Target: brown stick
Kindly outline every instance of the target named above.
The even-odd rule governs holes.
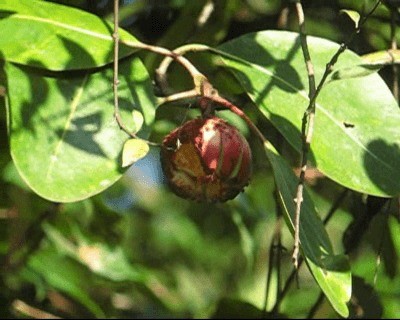
[[[313,134],[315,114],[315,100],[311,98],[315,96],[316,90],[314,70],[308,47],[305,29],[305,24],[304,13],[301,2],[299,0],[295,5],[299,23],[301,45],[308,76],[309,88],[309,92],[308,94],[311,102],[303,116],[302,125],[302,144],[301,167],[299,181],[297,189],[295,202],[296,206],[295,212],[294,233],[294,246],[292,258],[295,268],[298,269],[298,259],[300,244],[300,221],[301,205],[303,201],[303,194],[305,175],[307,168],[307,158]]]
[[[315,90],[314,74],[312,69],[312,65],[306,40],[305,41],[304,18],[304,13],[302,9],[301,1],[297,0],[296,4],[296,8],[299,20],[301,43],[307,71],[309,79],[309,94],[310,100],[309,105],[303,116],[302,125],[302,142],[301,165],[301,169],[295,202],[296,202],[295,221],[295,240],[292,258],[295,268],[298,264],[298,258],[300,243],[299,229],[301,206],[303,199],[303,194],[305,177],[305,173],[307,169],[307,160],[312,138],[315,118],[315,102],[321,90],[338,59],[341,54],[347,49],[348,45],[359,32],[366,21],[372,14],[380,4],[382,0],[378,0],[374,6],[361,20],[358,26],[351,35],[346,43],[342,43],[337,51],[328,63],[327,63],[325,71],[316,89]]]

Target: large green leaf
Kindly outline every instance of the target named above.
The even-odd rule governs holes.
[[[1,0],[0,5],[0,28],[1,32],[0,43],[0,55],[8,61],[55,70],[80,69],[97,67],[110,63],[113,59],[113,28],[112,24],[94,15],[81,10],[45,1],[29,0]],[[138,41],[124,30],[120,30],[120,39],[134,43]],[[126,56],[135,50],[121,44],[120,51],[120,57]]]
[[[303,195],[304,200],[302,204],[300,219],[300,240],[302,252],[308,267],[318,284],[336,311],[343,317],[347,317],[349,312],[346,304],[349,300],[351,295],[351,279],[350,266],[347,257],[342,255],[335,255],[327,233],[320,219],[317,214],[313,203],[306,189]],[[292,233],[294,232],[294,221],[295,203],[297,184],[298,179],[290,167],[277,153],[273,146],[266,142],[265,147],[266,154],[272,166],[277,187],[287,223]]]
[[[50,200],[61,202],[69,202],[86,198],[102,191],[119,179],[123,172],[121,154],[124,142],[129,138],[119,127],[114,118],[112,83],[112,69],[107,69],[82,76],[80,75],[61,73],[46,75],[35,70],[19,67],[12,64],[6,64],[8,87],[10,130],[10,145],[12,157],[19,172],[30,187],[41,196]],[[119,93],[121,113],[125,124],[133,131],[137,132],[131,110],[135,109],[143,115],[144,123],[138,135],[144,138],[148,136],[155,114],[155,100],[146,70],[138,58],[121,64]]]
[[[333,81],[324,87],[317,99],[315,125],[310,157],[319,169],[333,180],[347,187],[361,192],[379,196],[392,196],[400,193],[400,110],[390,91],[379,75],[374,74],[361,78],[352,78],[339,81]],[[303,114],[309,103],[308,94],[308,80],[298,34],[284,31],[265,31],[243,36],[224,44],[220,47],[225,65],[230,68],[250,97],[263,113],[295,148],[300,151],[301,147],[300,131]],[[308,43],[317,81],[321,78],[326,65],[338,48],[338,44],[320,38],[308,37]],[[353,52],[347,51],[339,57],[336,69],[363,64],[362,59]]]

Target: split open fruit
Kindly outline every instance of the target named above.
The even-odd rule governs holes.
[[[172,190],[181,197],[198,201],[215,202],[219,201],[223,202],[234,198],[249,182],[252,170],[252,159],[251,150],[248,143],[242,134],[233,126],[218,117],[210,117],[210,118],[190,120],[167,135],[163,142],[161,150],[161,162],[163,171]]]

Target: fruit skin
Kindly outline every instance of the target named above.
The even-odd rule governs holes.
[[[226,201],[235,197],[249,182],[252,171],[252,159],[251,150],[248,143],[244,137],[236,128],[220,118],[214,116],[207,118],[190,120],[167,135],[163,141],[161,152],[161,163],[163,171],[171,188],[177,195],[187,199],[209,202]]]

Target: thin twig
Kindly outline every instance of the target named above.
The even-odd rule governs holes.
[[[303,116],[302,125],[302,145],[301,168],[298,186],[297,189],[295,202],[296,204],[294,230],[294,248],[292,257],[293,263],[296,269],[298,268],[298,259],[300,244],[300,217],[301,205],[303,201],[303,192],[305,179],[305,175],[307,168],[307,157],[311,142],[313,133],[315,113],[315,100],[311,100],[316,91],[314,69],[308,48],[305,27],[304,12],[300,0],[295,5],[299,23],[300,31],[300,38],[302,50],[306,66],[308,76],[309,88],[309,97],[311,102]]]
[[[333,215],[340,206],[349,193],[349,189],[345,188],[343,192],[340,193],[338,197],[332,205],[330,209],[327,214],[323,220],[323,224],[325,225],[329,222]]]
[[[118,91],[119,81],[118,77],[119,69],[119,45],[120,41],[119,34],[119,0],[114,0],[114,31],[112,36],[114,41],[114,51],[113,74],[113,84],[114,106],[114,116],[119,127],[122,130],[132,138],[138,138],[136,134],[130,131],[123,121],[120,113],[119,104]],[[148,144],[152,146],[160,147],[160,144],[152,142],[142,139]]]
[[[381,262],[381,256],[385,246],[384,247],[385,243],[386,235],[390,234],[389,225],[389,216],[392,203],[391,199],[387,203],[385,210],[381,210],[383,211],[385,221],[383,223],[383,227],[382,225],[380,239],[377,252],[377,256],[375,269],[373,281],[374,286],[376,286],[380,266]]]
[[[188,99],[198,97],[200,96],[197,90],[193,89],[187,91],[175,93],[165,97],[159,97],[158,100],[158,104],[160,105],[166,103],[184,99]]]
[[[273,267],[275,262],[275,250],[274,250],[276,246],[275,243],[275,234],[273,238],[273,239],[270,246],[269,245],[268,263],[266,277],[266,284],[265,293],[264,304],[262,310],[261,318],[263,319],[266,318],[267,311],[268,305],[268,299],[270,295],[270,291],[272,276]]]
[[[114,40],[114,52],[113,75],[113,82],[114,104],[114,116],[120,129],[127,133],[127,134],[133,138],[136,138],[136,135],[131,132],[125,125],[122,120],[119,109],[118,89],[119,83],[118,75],[119,69],[118,71],[119,65],[119,24],[118,20],[119,14],[119,0],[114,0],[114,31],[112,36]]]
[[[124,123],[121,117],[119,107],[118,92],[119,78],[118,80],[119,50],[119,44],[121,43],[127,46],[137,49],[143,49],[169,57],[180,63],[191,75],[195,86],[195,90],[199,91],[198,87],[200,87],[199,83],[202,83],[206,77],[187,59],[167,49],[139,42],[121,40],[119,36],[119,0],[114,0],[114,31],[112,36],[114,40],[114,47],[113,82],[114,104],[114,116],[120,128],[132,138],[137,138],[136,134],[129,130]],[[175,94],[175,97],[169,97],[159,101],[161,103],[172,101],[172,99],[180,99],[188,97],[186,93]],[[150,145],[159,147],[161,144],[145,141]],[[188,91],[190,97],[195,96],[192,91]]]
[[[274,306],[271,310],[272,314],[277,314],[278,310],[281,303],[288,292],[292,283],[296,277],[298,271],[302,265],[304,261],[301,256],[299,257],[298,264],[298,268],[293,268],[291,273],[288,277],[282,289],[278,295]],[[346,189],[339,194],[330,208],[323,221],[325,227],[329,222],[348,194],[350,190]]]
[[[315,117],[315,102],[322,88],[338,59],[341,54],[347,49],[348,45],[359,32],[360,32],[361,28],[369,17],[376,9],[380,4],[382,0],[378,0],[369,13],[362,18],[358,26],[350,36],[347,42],[341,44],[339,48],[328,63],[327,63],[325,71],[316,89],[315,89],[314,75],[307,45],[306,38],[304,20],[304,13],[302,9],[301,1],[297,0],[296,5],[296,9],[298,17],[300,29],[300,35],[301,43],[309,80],[309,92],[310,102],[303,116],[302,123],[302,142],[301,165],[301,169],[296,196],[295,227],[294,248],[292,257],[294,266],[298,267],[298,258],[300,242],[299,228],[300,220],[301,205],[303,201],[303,195],[305,175],[307,168],[308,153],[310,148],[313,132]]]
[[[279,203],[278,189],[275,187],[274,195],[275,201],[276,206],[277,218],[274,230],[273,240],[269,249],[269,262],[268,266],[266,286],[264,303],[262,311],[262,318],[266,318],[267,313],[268,301],[272,277],[272,270],[275,263],[276,265],[276,279],[277,277],[276,286],[276,296],[279,296],[281,293],[281,265],[282,251],[284,248],[282,245],[282,219],[283,215],[282,212],[282,208]]]
[[[120,40],[120,43],[132,48],[145,50],[165,56],[170,58],[176,61],[184,67],[188,72],[191,76],[196,86],[197,82],[205,80],[206,78],[188,59],[172,51],[165,48],[139,42],[128,41],[124,40]]]
[[[274,306],[271,311],[272,314],[277,314],[279,310],[280,305],[282,302],[284,298],[289,291],[290,287],[292,283],[296,277],[298,269],[302,266],[303,262],[304,261],[302,257],[299,257],[298,262],[298,267],[296,270],[294,267],[291,273],[286,280],[286,281],[276,300],[276,302]]]
[[[168,69],[170,65],[174,60],[174,58],[170,56],[167,55],[162,61],[156,71],[156,75],[157,81],[161,86],[164,90],[168,87],[167,85],[166,74]],[[174,54],[181,57],[187,53],[190,52],[206,51],[210,49],[208,46],[199,44],[188,44],[175,49],[173,51]]]

